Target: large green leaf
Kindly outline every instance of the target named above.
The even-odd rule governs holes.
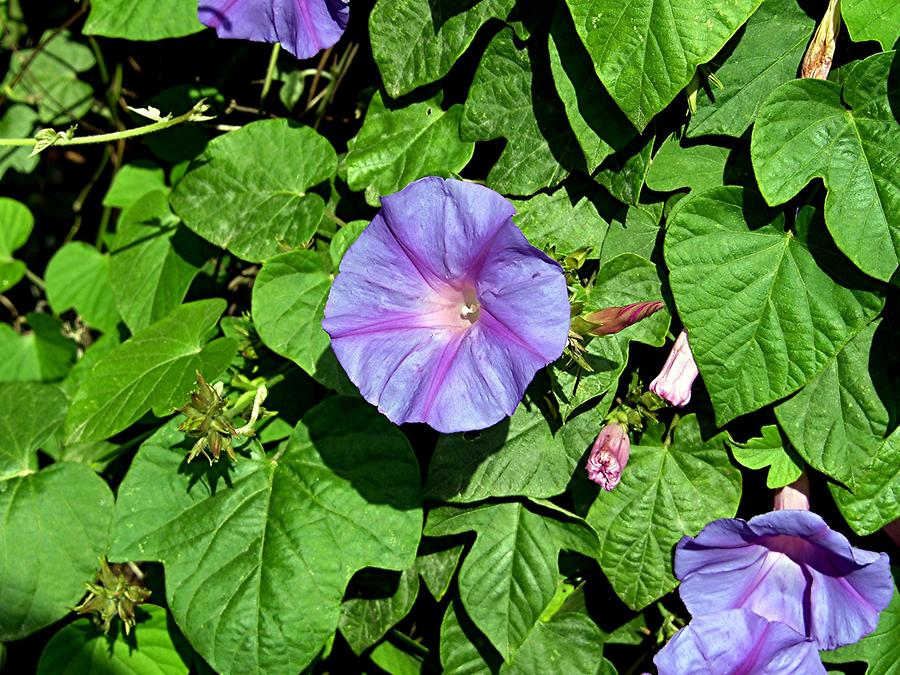
[[[649,133],[635,138],[623,148],[606,159],[594,177],[596,181],[602,185],[617,199],[627,204],[638,205],[643,187],[651,164],[651,154],[654,141],[654,135]]]
[[[77,349],[77,345],[62,333],[63,326],[59,319],[47,314],[29,313],[26,318],[30,331],[19,333],[8,324],[0,324],[0,353],[3,357],[0,361],[0,382],[35,381],[47,382],[59,380],[66,376]]]
[[[168,605],[191,644],[222,674],[296,672],[309,663],[338,626],[342,596],[353,573],[366,566],[403,570],[413,565],[421,527],[419,467],[404,435],[373,409],[357,399],[331,397],[307,413],[275,459],[254,454],[210,471],[202,463],[186,466],[183,458],[192,443],[170,424],[142,446],[119,490],[110,557],[117,560],[140,559],[164,562]]]
[[[789,82],[776,89],[761,108],[752,135],[751,156],[761,192],[769,204],[781,204],[794,196],[814,178],[821,177],[829,191],[825,201],[825,221],[838,247],[867,274],[883,280],[890,280],[900,260],[900,164],[896,160],[896,148],[900,146],[900,128],[895,117],[891,98],[900,94],[898,78],[889,76],[896,53],[875,54],[856,65],[842,86],[824,80],[806,79]]]
[[[461,105],[453,105],[446,111],[441,108],[441,97],[395,109],[386,107],[380,93],[376,92],[369,105],[362,128],[349,145],[346,160],[348,186],[353,190],[365,190],[368,202],[376,206],[380,204],[379,197],[396,192],[415,180],[427,176],[449,177],[463,168],[471,158],[474,151],[474,143],[461,141],[459,135],[459,125],[463,109]]]
[[[372,11],[369,20],[369,31],[374,59],[378,65],[386,91],[393,98],[409,92],[419,86],[439,79],[445,75],[472,41],[481,25],[491,18],[506,19],[513,7],[516,0],[480,0],[476,2],[469,0],[379,0]]]
[[[653,158],[646,177],[646,183],[649,188],[662,192],[679,190],[686,187],[695,192],[726,184],[726,166],[731,150],[720,145],[704,144],[683,146],[676,137],[670,137],[663,144]]]
[[[583,249],[589,249],[588,259],[598,258],[608,227],[606,221],[599,215],[595,206],[587,197],[579,195],[563,186],[551,194],[539,193],[526,200],[512,200],[517,210],[514,220],[532,245],[552,251],[558,255],[567,255]]]
[[[597,73],[609,92],[632,122],[641,130],[689,83],[697,67],[712,58],[760,4],[761,0],[566,0],[574,19],[576,28],[593,60]]]
[[[105,552],[114,505],[112,493],[106,483],[89,468],[80,464],[57,463],[41,471],[0,482],[0,512],[5,515],[0,533],[0,641],[17,640],[64,617],[84,594],[84,583],[95,578],[99,556]]]
[[[43,650],[37,670],[38,675],[187,675],[191,668],[178,651],[170,629],[175,627],[169,620],[167,611],[162,607],[144,604],[136,612],[137,622],[130,639],[120,628],[107,637],[86,617],[65,626],[50,639]]]
[[[202,237],[244,259],[259,263],[282,250],[282,243],[293,248],[301,246],[312,237],[322,217],[324,206],[324,199],[308,190],[335,175],[337,163],[336,155],[330,143],[311,128],[298,126],[285,118],[254,122],[213,140],[176,187],[172,196],[172,206],[187,226]]]
[[[596,535],[581,520],[574,517],[561,520],[530,504],[510,502],[497,504],[486,504],[467,509],[440,506],[429,513],[424,533],[432,537],[474,531],[478,534],[475,543],[463,562],[458,579],[460,598],[468,614],[506,660],[526,639],[554,594],[560,576],[557,559],[561,549],[573,550],[590,555],[596,555]]]
[[[341,633],[356,654],[360,654],[383,638],[388,631],[408,614],[416,600],[419,590],[419,577],[414,567],[400,573],[377,570],[364,570],[356,575],[352,581],[348,591],[348,596],[341,605],[341,613],[339,627]]]
[[[660,214],[656,214],[643,206],[630,206],[620,211],[610,222],[609,228],[601,252],[600,258],[601,270],[606,263],[622,253],[632,253],[649,260],[653,257],[660,231]]]
[[[95,58],[90,48],[86,45],[71,39],[68,30],[57,33],[48,30],[41,38],[39,48],[17,50],[12,54],[8,71],[2,85],[11,100],[30,104],[37,108],[40,121],[46,124],[63,124],[80,118],[90,110],[93,100],[93,90],[90,84],[79,80],[79,74],[92,68],[95,64]]]
[[[883,50],[888,50],[895,46],[900,35],[900,5],[894,0],[844,0],[841,4],[841,15],[851,36],[854,41],[877,40],[880,44]]]
[[[721,187],[687,197],[679,203],[670,219],[665,241],[665,255],[670,274],[670,282],[680,316],[688,330],[693,353],[710,395],[720,424],[790,394],[807,383],[825,368],[832,357],[878,313],[884,301],[876,294],[862,289],[854,279],[851,287],[840,286],[832,272],[846,266],[819,236],[822,232],[814,227],[810,237],[803,228],[795,232],[785,231],[783,213],[768,209],[756,195],[736,187]]]
[[[138,2],[131,0],[92,0],[90,13],[84,27],[84,33],[136,41],[152,41],[183,36],[198,32],[205,27],[198,20],[196,2],[181,0],[156,0],[152,3]]]
[[[80,387],[71,405],[66,423],[67,443],[105,439],[128,427],[151,409],[159,416],[169,413],[173,407],[184,404],[195,383],[195,371],[200,370],[210,382],[226,369],[236,349],[236,343],[228,338],[220,338],[207,343],[207,338],[225,307],[225,300],[213,299],[184,304],[165,318],[138,332],[129,339],[99,359]]]
[[[704,439],[697,417],[690,415],[680,420],[671,444],[648,441],[632,447],[630,458],[618,486],[612,492],[601,492],[587,514],[587,520],[598,532],[601,544],[600,565],[618,595],[633,609],[639,609],[673,589],[677,584],[672,567],[672,548],[683,536],[695,534],[710,521],[735,515],[741,495],[741,473],[730,463],[725,446],[725,434],[720,434]]]
[[[83,242],[71,242],[58,249],[48,263],[45,275],[47,300],[54,312],[60,314],[69,309],[74,309],[87,325],[103,332],[114,332],[120,319],[116,306],[109,274],[109,256],[101,253],[95,248]]]
[[[466,102],[461,125],[461,137],[467,140],[488,140],[503,137],[508,141],[500,157],[488,174],[488,185],[504,194],[529,195],[543,188],[553,187],[566,177],[571,169],[583,167],[584,158],[569,125],[554,87],[544,46],[532,44],[522,49],[515,47],[512,30],[507,29],[499,33],[491,42],[481,60]]]
[[[118,221],[109,266],[109,275],[119,312],[131,331],[138,331],[163,318],[181,304],[193,280],[213,250],[207,243],[179,224],[179,219],[171,212],[165,190],[156,190],[145,194],[123,211]]]
[[[727,47],[710,63],[721,87],[706,82],[704,91],[699,91],[697,110],[691,117],[687,132],[690,137],[713,134],[739,137],[749,128],[765,98],[778,86],[795,78],[815,23],[803,10],[795,0],[764,0],[757,11],[750,17],[744,29],[732,41],[731,50]]]
[[[24,276],[26,269],[25,262],[13,259],[12,254],[26,243],[34,224],[34,219],[28,207],[18,201],[0,196],[0,293],[4,292],[16,284]]]
[[[36,451],[64,422],[68,405],[66,397],[62,390],[56,386],[27,383],[0,384],[0,480],[37,471]]]

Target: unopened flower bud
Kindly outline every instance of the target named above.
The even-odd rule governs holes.
[[[831,69],[837,38],[841,26],[840,0],[831,0],[802,60],[800,74],[802,78],[826,79]]]
[[[608,307],[588,314],[583,318],[593,326],[589,329],[590,334],[599,336],[615,334],[632,325],[648,317],[662,309],[664,305],[662,301],[645,301],[618,307]]]
[[[610,422],[599,433],[594,443],[587,461],[586,468],[589,478],[606,491],[611,491],[617,486],[630,455],[630,441],[626,426],[619,422]]]
[[[774,499],[774,510],[804,510],[808,511],[810,508],[809,491],[809,482],[806,473],[801,473],[800,477],[792,483],[777,490]]]
[[[681,407],[687,404],[691,397],[691,388],[699,372],[691,351],[688,340],[687,332],[683,330],[678,336],[670,353],[660,373],[650,384],[650,390],[674,406]]]

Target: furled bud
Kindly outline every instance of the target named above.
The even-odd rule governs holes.
[[[630,441],[626,426],[619,422],[610,422],[599,433],[592,447],[586,466],[587,473],[591,480],[607,491],[613,490],[619,483],[630,454]]]
[[[96,624],[102,629],[104,633],[108,633],[113,619],[117,616],[122,620],[127,634],[135,624],[134,608],[146,601],[150,596],[151,592],[142,586],[138,568],[131,564],[118,564],[108,565],[105,558],[100,558],[100,569],[95,583],[85,583],[88,594],[81,604],[74,608],[77,613],[82,614],[92,613]]]
[[[664,307],[663,301],[645,301],[618,307],[609,307],[587,314],[584,318],[591,326],[588,332],[593,335],[601,336],[614,334],[650,316]]]
[[[804,510],[808,511],[810,508],[809,491],[810,491],[808,478],[806,473],[801,473],[800,477],[792,483],[777,490],[774,499],[774,510]]]
[[[830,0],[824,15],[810,43],[801,63],[800,76],[804,78],[826,79],[831,69],[837,38],[841,26],[840,0]]]
[[[660,373],[650,384],[650,390],[674,406],[681,407],[687,404],[691,397],[691,388],[699,372],[690,348],[686,331],[682,330],[677,338],[671,351]]]

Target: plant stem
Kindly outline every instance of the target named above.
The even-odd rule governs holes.
[[[260,100],[260,110],[262,110],[264,106],[264,102],[269,93],[277,65],[278,56],[280,51],[281,44],[277,42],[273,45],[270,58],[264,80]]]

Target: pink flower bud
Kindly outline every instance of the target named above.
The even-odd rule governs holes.
[[[586,321],[597,326],[589,330],[590,334],[599,336],[614,334],[648,317],[662,309],[664,305],[662,301],[645,301],[618,307],[608,307],[588,314],[584,317]]]
[[[699,373],[688,342],[687,332],[683,330],[677,338],[671,351],[660,373],[650,384],[650,390],[674,406],[681,407],[690,402],[692,385]]]
[[[798,479],[792,483],[777,490],[774,499],[774,510],[804,510],[808,511],[810,509],[809,490],[809,482],[806,474],[802,473]]]
[[[625,424],[613,422],[606,425],[599,433],[594,443],[586,465],[587,474],[591,480],[607,491],[613,490],[619,483],[630,454],[630,441]]]

